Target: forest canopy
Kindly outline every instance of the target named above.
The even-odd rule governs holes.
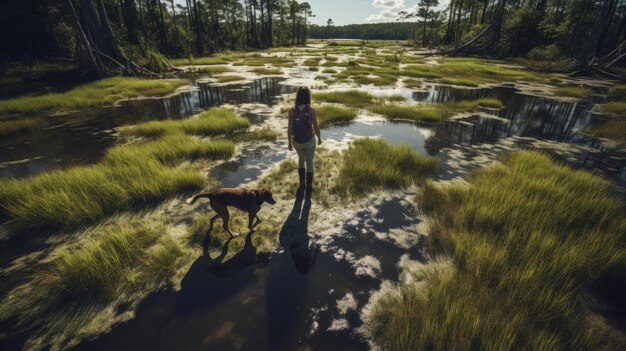
[[[61,60],[78,62],[80,67],[97,64],[142,74],[143,67],[155,72],[168,67],[166,58],[205,56],[225,50],[257,49],[278,46],[303,45],[309,37],[323,39],[339,38],[412,40],[416,45],[451,49],[450,53],[476,54],[503,57],[525,57],[537,60],[556,61],[562,59],[576,60],[580,67],[612,53],[608,63],[613,64],[622,59],[621,45],[626,39],[626,0],[451,0],[447,7],[441,7],[438,0],[421,0],[407,3],[412,10],[397,12],[398,22],[358,24],[334,27],[332,18],[323,25],[309,25],[310,18],[315,16],[310,3],[291,0],[188,0],[181,2],[170,0],[24,0],[3,2],[0,6],[0,44],[3,49],[0,54],[0,73],[6,73],[7,67],[13,63],[54,62]],[[100,71],[86,72],[89,76],[101,76],[110,74],[105,66]]]

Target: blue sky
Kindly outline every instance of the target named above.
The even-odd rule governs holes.
[[[335,25],[340,25],[364,23],[389,22],[393,22],[397,20],[397,12],[404,10],[415,10],[418,0],[308,0],[316,17],[310,19],[312,23],[325,25],[328,19],[332,18]],[[439,9],[446,8],[451,0],[439,0]],[[184,4],[185,0],[175,0],[175,3]]]

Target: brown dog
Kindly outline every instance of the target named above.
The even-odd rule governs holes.
[[[229,215],[228,206],[232,206],[243,211],[248,212],[249,218],[249,223],[248,228],[251,230],[262,221],[257,214],[265,201],[272,205],[276,203],[271,190],[266,188],[256,189],[230,188],[221,188],[209,192],[201,193],[194,195],[186,200],[187,204],[192,204],[199,198],[209,198],[211,208],[218,214],[211,218],[210,223],[212,228],[214,222],[218,216],[222,218],[224,228],[233,238],[239,235],[232,232],[229,228]],[[253,224],[255,217],[257,222]]]

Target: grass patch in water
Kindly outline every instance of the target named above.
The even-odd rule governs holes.
[[[626,92],[626,84],[618,84],[613,87],[613,91],[620,92]]]
[[[475,87],[473,86],[477,86],[481,83],[479,81],[468,78],[461,79],[457,78],[443,78],[439,79],[440,83],[453,85],[470,86]]]
[[[422,82],[422,81],[414,79],[404,79],[403,82],[406,87],[411,88],[421,88],[423,83]]]
[[[197,68],[197,72],[202,73],[213,74],[217,74],[226,73],[231,71],[228,67],[224,66],[212,66],[210,67],[201,67]]]
[[[226,108],[212,108],[203,112],[196,116],[179,120],[171,120],[173,119],[146,122],[124,128],[121,133],[122,136],[131,136],[156,137],[168,134],[182,133],[194,135],[203,135],[207,136],[232,133],[236,131],[247,128],[251,125],[248,120],[238,117],[233,110]]]
[[[236,58],[236,54],[235,56],[224,54],[218,54],[218,55],[207,57],[194,58],[194,57],[187,58],[173,59],[168,59],[172,65],[218,65],[227,64],[231,62]]]
[[[468,111],[476,110],[479,106],[491,108],[503,108],[504,106],[500,100],[493,98],[484,98],[479,100],[469,101],[464,101],[452,103],[434,104],[423,104],[410,106],[394,104],[380,104],[369,107],[369,110],[375,113],[380,114],[389,119],[396,120],[408,120],[428,122],[438,122],[446,119],[458,113]]]
[[[258,67],[248,71],[250,72],[262,75],[279,75],[283,74],[283,70],[276,68],[272,68]]]
[[[336,69],[329,68],[327,68],[323,70],[322,73],[334,74],[338,72],[337,71]]]
[[[99,164],[73,167],[67,169],[51,171],[21,180],[0,180],[0,214],[8,219],[16,228],[61,227],[73,227],[94,222],[116,212],[153,204],[175,194],[200,188],[204,183],[203,177],[197,170],[190,167],[170,167],[188,159],[203,157],[211,159],[229,157],[234,153],[234,143],[225,140],[207,141],[175,133],[154,141],[116,146],[110,149]]]
[[[454,115],[454,111],[444,104],[417,106],[405,106],[394,104],[382,104],[371,107],[370,110],[375,113],[380,114],[391,120],[408,120],[428,122],[438,122]]]
[[[319,66],[319,64],[321,60],[321,58],[317,58],[313,59],[308,59],[303,62],[303,64],[304,66],[315,67]]]
[[[368,323],[376,342],[385,349],[400,350],[436,349],[455,350],[477,349],[482,350],[582,350],[623,348],[623,338],[595,313],[597,304],[592,293],[611,288],[610,282],[623,282],[626,265],[624,203],[612,190],[610,183],[588,172],[575,170],[555,162],[542,153],[525,151],[511,155],[501,163],[476,172],[467,186],[454,185],[442,188],[427,186],[418,199],[420,206],[432,216],[429,240],[434,251],[442,252],[450,258],[452,267],[419,272],[415,276],[416,283],[408,283],[395,293],[385,295],[375,303]]]
[[[626,141],[626,120],[612,118],[600,123],[589,128],[588,131],[590,134],[596,137],[607,138],[616,140],[621,141]]]
[[[316,107],[317,114],[317,118],[320,128],[326,126],[333,124],[348,123],[357,117],[357,111],[353,109],[343,107],[334,105],[328,105],[324,104]]]
[[[43,119],[36,117],[24,117],[26,118],[21,118],[9,120],[4,120],[0,121],[0,136],[5,137],[13,136],[18,134],[37,131],[42,129],[45,122]]]
[[[241,81],[246,80],[246,78],[241,76],[235,75],[222,75],[215,77],[218,83],[224,83],[237,81]]]
[[[438,159],[424,156],[415,151],[408,145],[401,145],[395,146],[379,139],[364,138],[354,141],[349,148],[343,155],[343,161],[335,189],[340,193],[360,194],[380,188],[400,188],[422,180],[427,177],[435,174],[438,168]]]
[[[474,86],[486,83],[493,83],[525,80],[529,81],[546,82],[557,75],[550,74],[525,70],[521,67],[506,65],[506,62],[486,59],[472,58],[455,58],[447,57],[438,60],[438,65],[432,65],[427,64],[417,65],[411,65],[404,68],[400,74],[404,76],[434,79],[451,84],[456,84]]]
[[[361,108],[365,107],[370,104],[374,101],[374,96],[368,92],[355,90],[351,90],[347,91],[339,91],[323,92],[315,93],[313,97],[315,101],[335,103],[340,103],[350,107]]]
[[[364,85],[386,86],[391,85],[395,85],[398,79],[397,77],[389,75],[366,76],[362,75],[352,77],[353,81],[359,84]]]
[[[601,112],[615,115],[620,116],[626,116],[626,101],[611,101],[613,102],[609,102],[602,104],[600,104],[599,107]]]
[[[146,96],[164,95],[172,92],[181,86],[188,84],[188,81],[180,79],[149,79],[126,77],[114,77],[83,84],[61,93],[51,93],[35,96],[22,96],[8,99],[0,100],[0,115],[31,112],[54,111],[67,111],[91,106],[108,105],[124,99]]]
[[[406,101],[408,99],[404,96],[399,94],[395,94],[390,96],[389,96],[385,98],[387,101],[398,102]]]
[[[582,98],[594,92],[590,89],[585,87],[579,86],[569,86],[563,87],[555,88],[551,90],[553,94],[560,96],[573,97],[578,98]]]

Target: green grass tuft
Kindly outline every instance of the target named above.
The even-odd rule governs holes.
[[[404,79],[403,82],[407,88],[421,88],[422,86],[422,81],[415,79]]]
[[[34,132],[42,129],[46,122],[42,119],[37,117],[27,117],[25,118],[21,118],[10,120],[4,120],[0,121],[0,136],[7,137],[23,133],[30,132]]]
[[[108,105],[124,99],[146,96],[164,95],[173,92],[176,88],[188,84],[187,80],[177,79],[148,79],[125,77],[114,77],[84,84],[61,93],[51,93],[35,96],[22,96],[10,99],[0,100],[0,115],[18,113],[52,111],[66,111],[84,108],[89,106]]]
[[[612,343],[621,341],[610,336],[611,328],[593,313],[597,304],[592,293],[610,288],[607,281],[624,281],[626,269],[625,224],[623,217],[623,201],[616,195],[608,182],[586,171],[578,171],[554,162],[548,156],[535,152],[520,152],[509,156],[503,163],[477,172],[470,180],[471,186],[428,187],[418,201],[433,216],[429,239],[437,250],[449,256],[451,267],[424,271],[416,278],[420,282],[405,285],[396,293],[387,294],[376,303],[369,323],[376,340],[384,349],[403,350],[437,349],[454,350],[570,350],[621,349]]]
[[[201,188],[205,182],[202,176],[196,169],[188,167],[169,167],[185,160],[200,157],[211,159],[229,157],[234,153],[234,143],[225,140],[207,141],[179,134],[172,134],[155,141],[116,146],[109,149],[102,162],[94,165],[73,167],[67,169],[51,171],[22,180],[0,180],[0,214],[8,218],[12,224],[18,228],[35,228],[47,226],[58,227],[73,227],[84,224],[92,223],[113,213],[158,202],[177,193]]]
[[[215,77],[218,83],[224,83],[238,81],[242,81],[246,79],[246,78],[241,76],[235,75],[222,75]]]
[[[434,158],[423,156],[416,152],[408,145],[394,146],[382,140],[365,138],[356,140],[344,154],[339,176],[336,185],[336,190],[341,193],[346,192],[356,194],[361,194],[379,188],[397,188],[410,185],[434,174],[438,167],[438,161]]]
[[[224,66],[213,66],[209,67],[203,67],[197,68],[197,72],[211,74],[219,74],[229,72],[231,71],[228,67]]]
[[[251,125],[248,120],[238,117],[233,110],[226,108],[212,108],[203,112],[196,116],[180,120],[171,120],[151,121],[124,128],[121,132],[122,136],[131,136],[154,137],[161,136],[167,134],[173,134],[182,132],[186,134],[210,136],[215,135],[232,133],[247,128]]]
[[[250,71],[250,72],[262,75],[279,75],[283,74],[283,70],[276,68],[271,68],[259,67],[251,70]]]
[[[587,130],[592,135],[597,137],[606,138],[617,140],[622,142],[626,141],[626,120],[620,119],[612,118],[608,120],[593,126]]]
[[[626,101],[614,101],[612,102],[605,103],[599,105],[600,109],[601,112],[615,115],[620,116],[626,116]]]
[[[97,239],[88,242],[80,247],[64,249],[57,253],[48,268],[38,273],[44,283],[49,286],[52,294],[70,297],[83,298],[87,296],[91,298],[109,297],[117,293],[122,283],[132,283],[137,278],[133,276],[134,269],[140,262],[145,250],[156,243],[164,228],[155,228],[143,222],[138,225],[119,224],[105,229]]]
[[[582,98],[594,92],[590,89],[585,87],[577,86],[569,86],[567,87],[563,87],[552,89],[552,93],[559,96],[564,96],[571,97]]]
[[[339,103],[352,107],[361,108],[366,106],[370,104],[374,101],[374,96],[367,92],[355,90],[348,91],[339,91],[323,92],[315,93],[313,97],[316,101],[322,102]]]
[[[348,123],[357,117],[357,112],[356,110],[334,105],[321,105],[317,107],[316,106],[318,124],[321,127],[327,126],[331,124]]]
[[[382,104],[370,108],[371,111],[375,113],[380,114],[391,120],[407,120],[427,122],[438,122],[450,117],[456,112],[445,104],[439,104],[420,106],[405,106],[393,104]]]

